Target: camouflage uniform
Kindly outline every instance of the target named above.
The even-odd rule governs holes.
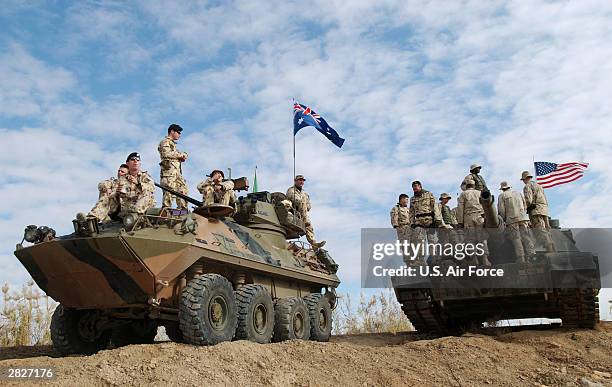
[[[170,136],[166,136],[159,144],[158,149],[161,160],[160,164],[161,169],[160,174],[160,184],[164,185],[187,196],[188,192],[186,182],[182,175],[181,163],[180,159],[187,157],[187,153],[183,152],[179,152],[176,148],[176,142]],[[173,195],[165,190],[163,193],[163,207],[171,207]],[[187,202],[183,199],[175,197],[176,203],[178,208],[187,208]]]
[[[533,256],[535,254],[533,242],[528,230],[525,208],[525,202],[524,198],[520,193],[506,189],[498,196],[498,213],[504,221],[506,226],[506,234],[513,244],[516,257],[518,262],[525,262],[525,258]]]
[[[139,171],[137,176],[134,177],[134,182],[130,182],[128,178],[129,174],[119,179],[119,184],[121,185],[120,204],[121,210],[120,214],[124,215],[128,213],[134,213],[143,214],[150,208],[154,207],[156,203],[154,195],[155,189],[154,182],[150,175],[145,171]]]
[[[116,191],[118,180],[112,178],[98,183],[99,195],[99,199],[95,205],[87,215],[96,217],[99,221],[104,222],[110,220],[109,214],[117,212],[119,205],[119,203]]]
[[[484,210],[480,202],[480,194],[482,193],[471,186],[461,193],[458,199],[457,216],[457,220],[458,224],[462,224],[465,230],[465,242],[474,243],[483,243],[485,248],[485,254],[480,259],[482,265],[488,264],[488,250],[486,242],[488,235],[484,227]]]
[[[469,173],[464,179],[461,185],[462,192],[463,191],[467,190],[466,183],[470,179],[474,181],[474,189],[481,192],[483,191],[487,191],[489,190],[487,186],[484,178],[479,174],[473,173]]]
[[[390,212],[391,224],[396,230],[399,241],[410,241],[410,228],[409,207],[402,207],[399,203],[393,207]]]
[[[455,227],[457,223],[455,216],[449,206],[441,203],[438,203],[440,213],[443,221],[445,225],[448,225],[452,227]]]
[[[308,193],[302,189],[298,188],[294,185],[288,189],[286,194],[287,198],[291,201],[293,206],[300,214],[305,225],[306,237],[308,241],[313,247],[317,247],[318,245],[316,241],[313,227],[309,216],[309,212],[311,208],[310,198]]]
[[[524,196],[527,208],[532,208],[532,210],[528,212],[532,229],[533,228],[537,238],[545,247],[547,252],[554,252],[555,250],[552,238],[550,233],[550,229],[548,213],[548,203],[543,189],[536,181],[530,180],[524,187]]]
[[[456,227],[457,223],[456,219],[452,211],[448,205],[438,202],[437,204],[442,220],[442,227],[438,231],[439,242],[443,244],[448,243],[454,244],[458,243],[459,239],[457,233],[454,229]]]
[[[210,205],[214,203],[226,205],[230,206],[234,199],[234,182],[231,180],[223,181],[217,184],[213,180],[212,178],[207,178],[206,180],[199,183],[197,187],[198,191],[203,195],[203,199],[204,205]],[[219,192],[214,190],[215,185],[221,185],[221,189]]]
[[[412,245],[420,244],[424,245],[428,239],[428,230],[438,226],[442,226],[442,219],[434,195],[430,192],[423,189],[410,198],[409,216],[411,227],[411,235],[410,239]],[[420,248],[415,257],[414,261],[418,263],[423,263],[423,252]],[[429,234],[432,234],[430,230]]]

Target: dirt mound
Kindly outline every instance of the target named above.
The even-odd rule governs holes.
[[[53,367],[58,377],[51,382],[58,385],[121,385],[125,384],[238,385],[398,385],[413,384],[437,386],[442,385],[585,385],[589,382],[612,386],[612,324],[606,323],[595,331],[526,331],[505,333],[496,330],[494,335],[468,334],[461,337],[430,338],[413,333],[346,336],[334,337],[330,343],[295,341],[264,345],[241,341],[225,343],[210,347],[196,347],[168,342],[149,345],[136,345],[104,351],[89,357],[53,358],[54,354],[50,347],[18,348],[0,348],[0,369],[11,367]]]

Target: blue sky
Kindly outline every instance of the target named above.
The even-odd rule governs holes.
[[[612,176],[610,169],[612,106],[608,101],[612,84],[612,4],[596,1],[553,2],[316,1],[309,5],[295,1],[179,2],[32,2],[6,1],[0,11],[0,134],[3,138],[0,183],[0,238],[1,282],[22,283],[28,276],[11,254],[26,224],[47,224],[68,233],[74,213],[90,209],[97,197],[96,183],[112,175],[127,154],[135,150],[142,154],[144,167],[158,177],[156,146],[172,121],[186,128],[179,147],[191,153],[184,172],[192,193],[206,170],[231,167],[236,175],[252,176],[256,163],[260,188],[283,192],[291,183],[291,98],[311,106],[348,140],[340,151],[314,130],[302,129],[297,138],[297,172],[305,175],[314,206],[312,215],[316,230],[342,266],[343,291],[359,292],[359,229],[389,225],[388,212],[400,192],[409,191],[409,182],[419,178],[430,191],[455,193],[471,162],[480,162],[491,188],[506,180],[520,189],[520,171],[532,168],[532,159],[559,162],[584,160],[590,163],[587,177],[575,183],[548,191],[553,213],[566,226],[612,226]]]

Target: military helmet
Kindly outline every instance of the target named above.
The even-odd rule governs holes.
[[[503,190],[511,188],[511,186],[507,183],[509,182],[503,181],[500,184],[500,190]]]
[[[471,173],[474,169],[478,168],[481,168],[481,165],[477,163],[475,163],[471,165],[470,167],[470,171]]]
[[[520,181],[521,180],[525,180],[527,178],[531,178],[533,177],[530,173],[529,171],[523,171],[521,177]]]
[[[451,199],[451,196],[447,193],[442,193],[439,198],[439,200],[446,199],[446,198]]]
[[[207,177],[211,177],[216,173],[214,172],[219,172],[221,174],[222,178],[225,178],[224,175],[223,171],[221,170],[216,169],[214,170],[208,175],[207,176]]]

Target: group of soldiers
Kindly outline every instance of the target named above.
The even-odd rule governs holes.
[[[440,235],[444,235],[442,242],[457,243],[457,235],[453,230],[462,229],[466,242],[484,242],[485,254],[479,257],[479,264],[486,266],[490,265],[486,243],[487,233],[485,226],[485,209],[481,201],[484,192],[491,193],[481,173],[482,166],[478,164],[471,164],[469,173],[461,183],[462,192],[457,199],[457,207],[452,209],[447,205],[452,196],[443,192],[436,203],[434,195],[423,188],[420,181],[411,182],[414,195],[410,198],[405,194],[399,195],[398,204],[391,209],[391,224],[396,229],[399,240],[406,240],[413,244],[425,242],[432,229],[445,229]],[[512,242],[517,261],[524,262],[535,255],[534,243],[530,233],[530,228],[545,247],[547,252],[555,252],[550,229],[547,199],[543,189],[528,171],[523,171],[520,180],[524,183],[523,194],[516,191],[505,181],[500,183],[501,193],[497,200],[497,208],[498,220],[503,222],[508,239]]]
[[[125,163],[120,165],[116,177],[98,183],[99,195],[98,201],[87,215],[101,222],[122,218],[127,213],[145,214],[149,208],[155,207],[156,203],[154,194],[155,190],[154,179],[145,171],[140,171],[141,163],[140,156],[136,151],[128,155]],[[188,192],[187,184],[182,172],[182,165],[188,160],[188,154],[177,149],[177,144],[184,128],[176,124],[171,124],[167,130],[167,136],[162,139],[158,147],[160,158],[160,184],[186,196]],[[202,194],[204,206],[215,204],[230,206],[235,206],[236,200],[234,190],[234,182],[230,179],[226,179],[222,170],[215,169],[201,182],[197,186],[198,191]],[[311,208],[310,198],[308,194],[303,188],[305,180],[304,175],[296,175],[294,181],[294,185],[287,190],[287,197],[304,222],[307,240],[315,250],[325,245],[325,241],[317,242],[315,238],[309,215]],[[178,210],[188,211],[186,200],[167,191],[163,192],[162,207],[171,208],[174,201]]]

